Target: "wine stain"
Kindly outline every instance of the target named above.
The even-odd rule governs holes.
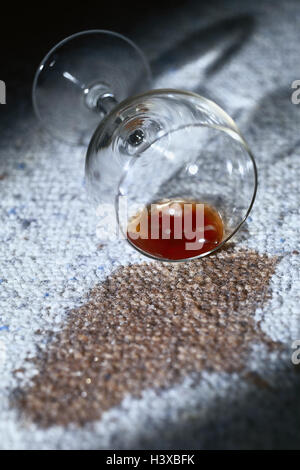
[[[46,349],[30,361],[38,371],[29,384],[18,389],[12,401],[26,417],[43,427],[73,423],[80,425],[100,419],[103,412],[120,404],[125,396],[139,397],[145,389],[165,389],[181,382],[191,374],[198,374],[201,381],[201,371],[236,373],[254,380],[248,365],[249,355],[254,344],[263,344],[268,350],[281,349],[281,344],[271,340],[254,320],[255,309],[264,305],[271,295],[269,283],[278,259],[247,250],[238,250],[230,247],[209,257],[195,261],[174,264],[157,262],[131,265],[119,268],[89,292],[88,301],[83,305],[71,311],[61,331],[52,337]],[[263,379],[256,375],[254,382],[261,386],[268,386]]]

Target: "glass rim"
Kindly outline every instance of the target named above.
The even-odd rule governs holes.
[[[244,216],[240,222],[231,233],[220,242],[216,247],[211,250],[192,257],[177,259],[176,260],[155,256],[143,250],[133,243],[126,234],[126,238],[127,242],[139,252],[145,256],[154,260],[164,262],[172,262],[174,263],[179,262],[183,262],[192,261],[198,259],[203,258],[212,254],[224,246],[240,229],[247,219],[252,209],[256,196],[258,184],[257,170],[255,161],[252,153],[248,149],[247,145],[247,150],[251,158],[253,164],[255,181],[254,184],[254,189],[250,204]]]

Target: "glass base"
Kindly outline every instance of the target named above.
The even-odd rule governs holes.
[[[140,49],[131,41],[118,33],[102,30],[92,30],[78,33],[63,40],[48,53],[39,66],[33,83],[33,104],[36,113],[46,129],[55,137],[71,144],[80,145],[87,145],[100,121],[118,103],[128,97],[149,89],[151,85],[151,73],[148,63]]]

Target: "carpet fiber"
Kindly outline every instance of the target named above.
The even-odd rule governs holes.
[[[299,142],[300,106],[291,103],[291,83],[299,78],[299,7],[296,1],[210,2],[191,2],[156,20],[146,19],[129,36],[142,48],[149,60],[154,74],[154,88],[170,87],[192,90],[216,101],[235,119],[256,158],[259,175],[259,189],[253,210],[242,230],[235,236],[229,247],[210,257],[189,264],[171,265],[148,261],[122,240],[101,244],[96,235],[97,217],[86,196],[84,185],[84,147],[74,148],[55,141],[43,132],[27,104],[21,101],[13,115],[8,112],[1,125],[0,160],[0,368],[0,447],[6,449],[197,448],[201,449],[300,448],[299,366],[292,363],[292,342],[300,339],[300,225],[299,216],[300,146]]]

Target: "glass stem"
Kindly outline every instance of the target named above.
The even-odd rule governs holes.
[[[111,91],[108,86],[102,83],[98,83],[84,89],[84,97],[86,106],[91,110],[99,113],[103,116],[108,114],[113,108],[115,108],[118,103],[114,95]]]
[[[105,115],[109,113],[110,111],[116,107],[118,103],[114,96],[110,93],[106,93],[98,98],[97,103],[97,110],[103,114]]]

